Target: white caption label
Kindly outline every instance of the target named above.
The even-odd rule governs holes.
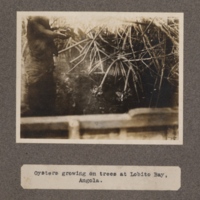
[[[122,166],[88,165],[23,165],[21,169],[21,186],[25,189],[66,189],[89,190],[173,190],[175,191],[179,189],[181,185],[181,171],[179,167],[169,166]]]

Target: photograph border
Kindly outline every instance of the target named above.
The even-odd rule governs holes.
[[[16,15],[17,15],[17,44],[16,50],[17,48],[16,56],[17,64],[16,62],[17,67],[16,74],[17,75],[16,80],[16,143],[40,143],[71,144],[121,144],[130,145],[131,144],[138,145],[183,145],[183,72],[184,66],[183,62],[184,42],[184,13],[174,12],[175,13],[161,12],[124,12],[126,13],[133,13],[137,15],[147,16],[151,15],[152,16],[157,16],[169,15],[178,16],[180,20],[179,23],[179,81],[179,93],[178,116],[178,122],[179,140],[168,140],[164,141],[160,140],[110,140],[80,139],[75,140],[73,139],[22,139],[20,136],[20,113],[21,83],[21,69],[20,71],[21,65],[21,17],[28,14],[31,15],[42,15],[46,16],[54,14],[57,16],[63,16],[65,12],[51,12],[53,11],[46,12],[42,12],[34,11],[36,12],[29,11],[23,12],[25,11],[17,11]],[[85,13],[87,12],[77,12],[79,13]],[[67,11],[67,13],[70,12],[72,11]],[[114,12],[108,12],[111,13],[116,13]],[[90,12],[93,13],[95,12]],[[101,12],[104,13],[106,12]]]

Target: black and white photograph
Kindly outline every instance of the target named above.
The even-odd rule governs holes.
[[[183,141],[183,13],[159,13],[137,12],[17,12],[17,93],[16,139],[17,143],[77,143],[100,144],[152,144],[181,145]]]

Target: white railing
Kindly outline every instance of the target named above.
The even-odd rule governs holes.
[[[52,132],[56,130],[59,135],[59,131],[66,131],[66,137],[69,139],[74,139],[85,138],[81,136],[86,133],[87,137],[89,137],[91,133],[93,135],[103,131],[109,132],[109,130],[115,129],[119,129],[118,136],[122,137],[133,132],[142,133],[146,130],[152,130],[155,134],[160,132],[160,131],[164,132],[166,139],[176,139],[178,130],[178,109],[166,108],[137,108],[139,109],[134,109],[125,114],[109,114],[89,115],[67,116],[41,117],[31,117],[21,118],[21,137],[28,138],[31,131],[33,138],[34,132],[41,132],[42,135],[44,131],[48,131]]]

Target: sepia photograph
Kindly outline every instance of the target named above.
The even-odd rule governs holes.
[[[183,13],[111,12],[17,12],[17,60],[16,67],[17,71],[16,124],[16,143],[67,143],[100,144],[126,144],[183,145]]]

